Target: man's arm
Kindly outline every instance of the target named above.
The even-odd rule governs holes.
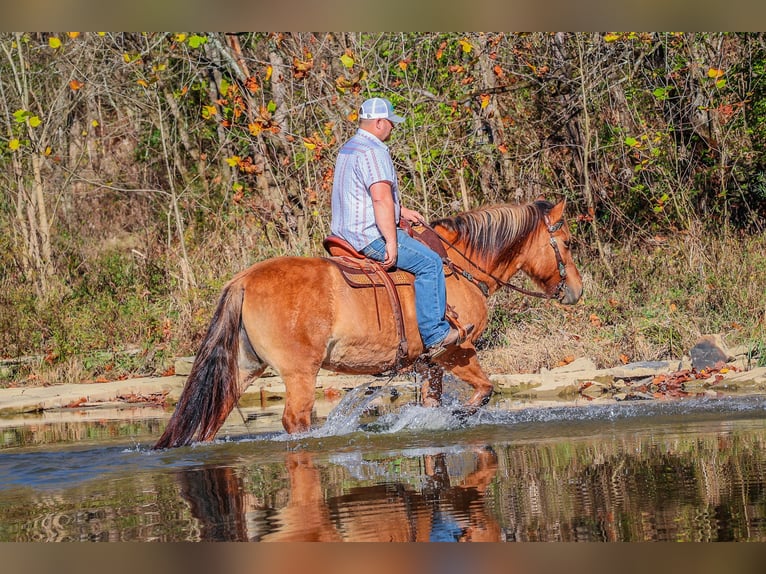
[[[384,239],[386,244],[386,253],[384,261],[382,263],[383,267],[387,269],[393,266],[396,262],[398,254],[397,236],[397,231],[395,217],[395,207],[390,183],[380,181],[374,184],[370,188],[370,192],[373,204],[374,213],[376,224]]]

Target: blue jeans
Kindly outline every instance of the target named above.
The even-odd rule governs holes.
[[[416,315],[423,344],[427,348],[439,343],[447,336],[451,325],[445,320],[446,302],[446,287],[441,258],[431,249],[411,237],[403,229],[397,229],[398,253],[396,267],[415,274],[414,284]],[[381,261],[385,258],[385,241],[381,236],[360,251],[369,258]]]

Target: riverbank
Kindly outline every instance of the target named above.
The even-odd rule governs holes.
[[[723,393],[766,393],[766,368],[749,365],[745,356],[731,356],[731,361],[701,369],[694,367],[689,359],[637,362],[599,370],[590,359],[581,358],[554,369],[542,369],[537,373],[494,374],[489,376],[499,394],[526,399],[568,399],[659,400],[704,394],[715,395]],[[176,360],[174,376],[141,377],[117,381],[45,386],[19,387],[0,389],[0,416],[70,409],[86,410],[114,408],[120,405],[150,405],[171,410],[180,395],[193,358],[187,357]],[[362,384],[388,384],[394,387],[413,386],[413,377],[405,372],[392,379],[334,374],[322,371],[317,379],[316,392],[319,397],[335,398]],[[277,402],[284,396],[285,388],[281,377],[268,373],[248,387],[243,401]]]

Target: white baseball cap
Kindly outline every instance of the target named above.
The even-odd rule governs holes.
[[[406,119],[393,113],[393,106],[389,100],[385,98],[380,98],[376,97],[365,100],[360,108],[359,117],[363,119],[385,119],[398,124]]]

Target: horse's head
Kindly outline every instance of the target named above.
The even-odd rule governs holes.
[[[580,299],[583,289],[581,276],[574,263],[570,250],[571,234],[564,216],[566,201],[564,200],[554,205],[539,199],[533,204],[540,214],[537,228],[530,235],[521,269],[544,290],[548,296],[568,305],[574,304]]]

